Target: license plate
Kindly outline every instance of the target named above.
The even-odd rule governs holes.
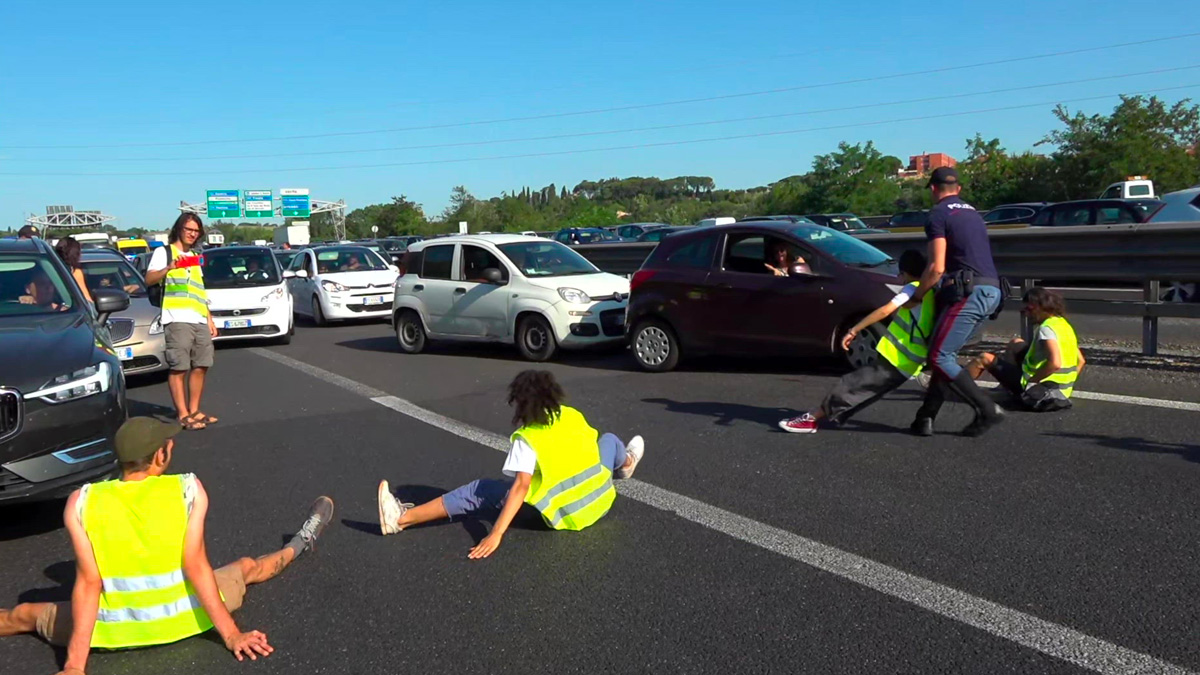
[[[232,320],[226,320],[223,325],[227,329],[251,327],[251,321],[247,319],[236,319]]]
[[[118,348],[118,355],[120,360],[125,361],[131,360],[134,358],[133,349],[132,347],[127,347],[123,348]]]
[[[384,296],[372,296],[364,298],[364,305],[379,305],[384,303]]]

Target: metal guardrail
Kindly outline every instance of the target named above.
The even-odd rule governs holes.
[[[1024,289],[1042,280],[1070,280],[1138,282],[1143,285],[1143,301],[1072,300],[1072,310],[1080,313],[1117,316],[1140,316],[1143,320],[1143,354],[1157,354],[1158,318],[1200,319],[1200,304],[1160,302],[1160,281],[1200,280],[1200,223],[1157,223],[1146,224],[1083,226],[1065,228],[1024,228],[989,232],[994,258],[1000,273]],[[574,248],[604,271],[625,276],[637,271],[656,245],[652,243],[585,244]],[[923,232],[863,235],[861,238],[895,258],[910,247],[924,250],[926,244]]]

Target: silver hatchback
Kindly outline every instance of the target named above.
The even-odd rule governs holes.
[[[124,257],[117,253],[98,250],[83,252],[80,263],[83,268],[85,281],[90,290],[109,288],[124,290],[129,295],[130,303],[126,310],[112,315],[107,321],[113,345],[126,375],[150,373],[166,370],[165,341],[160,309],[151,304],[143,278]]]

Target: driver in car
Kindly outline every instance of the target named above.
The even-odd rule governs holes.
[[[774,241],[770,247],[769,261],[764,264],[775,276],[785,277],[795,274],[811,274],[811,270],[803,257],[797,254],[789,265],[790,253],[788,243],[781,241]]]
[[[54,311],[64,311],[69,307],[62,303],[56,302],[57,292],[48,275],[42,269],[35,269],[26,288],[26,295],[20,296],[18,300],[21,304],[34,305]]]
[[[343,264],[338,271],[355,271],[361,269],[361,262],[359,258],[356,254],[351,254],[347,263]]]

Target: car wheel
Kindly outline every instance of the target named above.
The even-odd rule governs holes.
[[[427,339],[423,325],[417,313],[411,310],[406,310],[400,314],[396,322],[396,331],[397,341],[401,351],[411,354],[417,354],[424,350]]]
[[[294,320],[290,320],[289,323],[288,330],[281,334],[275,341],[276,344],[282,345],[286,345],[291,343],[294,332]]]
[[[670,327],[665,323],[656,319],[649,319],[639,324],[632,334],[631,347],[635,358],[641,368],[651,372],[665,372],[674,369],[678,363],[681,355],[678,341]]]
[[[540,362],[548,361],[556,354],[558,347],[556,339],[548,321],[539,315],[530,315],[522,319],[517,329],[516,342],[519,350],[524,358],[531,361]]]
[[[319,299],[315,294],[312,299],[312,314],[313,322],[318,326],[325,326],[329,324],[323,313]]]
[[[844,353],[845,362],[853,369],[874,365],[878,359],[877,344],[882,337],[883,329],[878,325],[872,325],[857,335],[851,342],[849,348]],[[841,338],[849,327],[839,331],[835,338],[835,342],[840,342]],[[840,350],[840,343],[834,347]]]

